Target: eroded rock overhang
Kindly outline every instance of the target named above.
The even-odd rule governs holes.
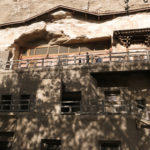
[[[102,39],[108,38],[113,36],[113,32],[116,30],[135,29],[146,28],[150,27],[150,13],[140,13],[132,15],[119,17],[115,18],[114,19],[102,22],[93,21],[86,19],[87,20],[80,18],[74,18],[74,17],[71,13],[67,12],[61,10],[52,14],[53,19],[51,22],[47,21],[41,21],[33,23],[29,25],[27,25],[16,27],[1,29],[0,32],[1,37],[0,40],[0,50],[2,51],[6,50],[10,47],[16,42],[21,47],[25,47],[26,49],[29,45],[29,47],[34,43],[38,43],[38,41],[45,41],[51,45],[77,43],[90,42],[94,41],[98,41]]]

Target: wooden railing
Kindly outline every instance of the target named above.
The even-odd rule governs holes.
[[[112,53],[106,54],[95,53],[93,54],[75,55],[64,55],[58,56],[48,57],[37,59],[32,59],[16,60],[4,62],[1,61],[0,64],[0,68],[9,70],[11,69],[30,68],[38,68],[55,66],[59,66],[76,65],[85,65],[97,63],[114,62],[124,62],[143,61],[149,61],[150,59],[150,52],[147,50],[140,50],[142,51],[137,50],[139,51],[129,52]]]

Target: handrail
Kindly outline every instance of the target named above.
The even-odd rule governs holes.
[[[143,50],[141,51],[128,52],[124,52],[116,53],[118,52],[113,53],[103,54],[99,52],[86,54],[78,55],[64,55],[49,57],[34,59],[29,59],[15,60],[4,62],[0,61],[0,68],[3,69],[9,70],[13,69],[30,68],[39,68],[55,66],[59,66],[74,65],[82,65],[98,63],[113,62],[124,62],[143,61],[149,61],[150,56],[150,52],[147,50]]]

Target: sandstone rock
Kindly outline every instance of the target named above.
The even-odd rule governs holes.
[[[125,5],[124,0],[54,0],[56,1],[52,0],[18,0],[16,1],[12,0],[2,0],[4,1],[0,1],[0,7],[1,5],[0,14],[2,14],[0,17],[0,24],[8,22],[12,22],[20,20],[23,20],[28,18],[55,7],[59,5],[67,6],[70,7],[83,10],[86,10],[90,12],[102,13],[111,12],[125,11]],[[148,0],[148,3],[144,3],[143,0],[130,0],[129,2],[129,6],[130,10],[140,8],[148,7],[150,6],[150,2]]]
[[[54,13],[53,15],[61,18],[62,19],[55,20],[52,22],[46,22],[42,21],[34,23],[28,26],[23,26],[14,28],[10,28],[2,29],[0,31],[1,38],[0,39],[0,50],[2,51],[8,49],[15,41],[19,43],[21,47],[32,44],[33,43],[37,43],[38,40],[44,40],[53,45],[56,44],[73,43],[93,41],[100,40],[106,37],[112,37],[113,35],[114,30],[134,29],[143,28],[148,28],[150,25],[150,13],[141,13],[134,15],[125,16],[116,18],[115,19],[100,23],[96,22],[90,22],[87,20],[83,20],[72,18],[65,18],[68,14],[64,12],[57,12],[59,13]],[[64,14],[64,19],[63,17]]]

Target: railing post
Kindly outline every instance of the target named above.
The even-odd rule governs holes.
[[[44,65],[44,57],[42,60],[42,68]]]
[[[94,61],[94,58],[92,54],[91,56],[91,63],[95,62]]]
[[[149,62],[149,52],[150,51],[146,50],[147,59]]]
[[[26,60],[27,68],[29,68],[29,60]]]
[[[13,64],[13,60],[11,61],[10,62],[10,69],[12,69]]]
[[[109,51],[109,53],[110,63],[112,60],[111,55],[111,51]]]
[[[102,102],[102,108],[103,106],[102,110],[103,112],[101,113],[105,114],[106,110],[105,112],[105,103],[103,99]]]
[[[130,53],[128,49],[127,55],[128,57],[128,61],[130,61]]]
[[[59,66],[61,62],[60,57],[61,56],[58,56],[57,60],[58,62],[58,64]]]
[[[76,56],[74,56],[74,64],[76,64]]]

